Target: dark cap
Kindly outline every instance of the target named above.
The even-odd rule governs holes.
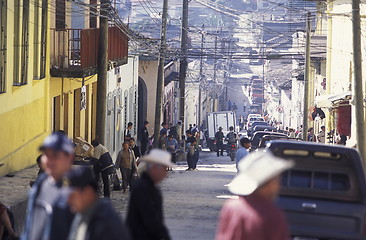
[[[67,173],[65,178],[65,182],[68,187],[73,188],[77,188],[81,189],[86,187],[88,186],[92,186],[96,191],[97,185],[91,168],[83,166],[79,166],[74,168]]]
[[[64,152],[68,154],[73,154],[74,152],[74,147],[72,143],[67,137],[66,135],[62,133],[56,132],[57,133],[53,133],[47,137],[46,138],[43,143],[38,150],[43,151],[46,149],[51,149],[56,151],[60,151]]]
[[[240,143],[243,144],[251,143],[251,140],[249,138],[245,137],[244,137],[240,139]]]
[[[145,120],[147,121],[144,121],[144,125],[149,124],[149,121]]]

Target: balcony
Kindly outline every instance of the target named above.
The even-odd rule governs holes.
[[[99,28],[94,28],[90,29],[69,29],[61,30],[51,29],[51,76],[56,77],[68,77],[83,78],[97,73],[98,52],[99,36]],[[108,32],[108,60],[113,63],[113,68],[127,63],[128,53],[128,38],[118,27],[109,27]]]

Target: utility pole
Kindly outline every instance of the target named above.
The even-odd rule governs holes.
[[[184,130],[185,110],[185,84],[187,68],[187,60],[188,28],[188,5],[189,1],[187,0],[183,0],[182,24],[181,31],[181,51],[180,64],[179,79],[180,99],[179,108],[180,116],[180,120],[182,123],[182,131]]]
[[[97,89],[96,124],[96,137],[101,144],[105,144],[106,122],[106,87],[108,67],[108,15],[110,0],[101,0],[100,19],[99,45],[98,48],[98,64]]]
[[[201,86],[202,88],[203,74],[203,55],[204,37],[204,25],[202,25],[201,40],[201,51],[200,66],[199,83],[199,89],[198,106],[198,126],[201,126],[201,121],[202,121],[201,117],[202,113],[202,95],[201,90],[202,92]]]
[[[163,98],[164,84],[164,66],[166,47],[166,32],[167,20],[168,4],[168,0],[164,0],[163,7],[162,21],[161,36],[160,52],[158,70],[157,82],[156,97],[155,115],[154,136],[154,147],[157,148],[159,144],[161,118],[161,116],[163,108],[162,107]]]
[[[365,135],[365,131],[364,102],[362,78],[362,70],[361,35],[360,10],[360,0],[352,0],[352,16],[353,38],[353,93],[354,101],[356,112],[356,122],[357,142],[357,146],[359,150],[364,164],[364,168],[366,165],[366,153],[365,142],[366,144]]]
[[[306,32],[305,59],[305,63],[304,84],[304,108],[303,113],[304,111],[303,122],[303,130],[302,128],[303,134],[303,141],[307,141],[308,120],[308,105],[309,95],[308,97],[309,91],[309,87],[310,67],[310,41],[311,35],[310,37],[311,31],[311,25],[310,21],[311,15],[310,11],[307,15],[307,21],[306,28],[307,26]]]
[[[215,43],[214,60],[214,82],[215,86],[217,84],[216,79],[217,60],[217,46],[218,32],[217,30],[215,37]],[[215,88],[213,91],[214,95],[213,93],[213,101],[212,112],[217,111],[216,107],[216,103],[217,95]]]

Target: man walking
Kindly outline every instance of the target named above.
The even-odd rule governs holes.
[[[71,168],[74,157],[73,143],[62,133],[53,133],[45,139],[40,149],[44,154],[44,167],[45,172],[39,176],[29,193],[27,213],[23,235],[21,237],[22,240],[66,240],[69,232],[71,223],[73,219],[73,215],[69,209],[67,202],[68,195],[62,189],[62,181],[64,176]]]
[[[239,162],[249,154],[249,150],[251,146],[251,142],[248,138],[244,137],[240,139],[240,147],[237,151],[236,156],[236,166],[238,170],[238,166]]]
[[[149,126],[149,122],[148,121],[144,121],[144,125],[140,130],[141,151],[141,155],[144,155],[146,152],[149,141],[149,133],[147,127]]]
[[[133,123],[131,122],[129,122],[126,129],[125,128],[124,135],[124,141],[129,141],[129,140],[132,136],[131,130],[133,126]]]
[[[162,195],[160,190],[157,186],[167,175],[166,169],[172,167],[171,156],[168,152],[157,149],[152,149],[150,153],[142,157],[141,161],[147,164],[146,169],[147,169],[137,181],[132,190],[130,196],[127,218],[127,224],[130,229],[133,240],[143,240],[147,239],[152,240],[170,240],[171,238],[164,222],[162,200]]]
[[[215,134],[216,145],[217,151],[217,157],[219,157],[220,149],[221,151],[221,156],[223,156],[223,150],[224,146],[223,143],[224,135],[222,131],[222,127],[219,127],[218,131]]]
[[[113,161],[106,147],[99,143],[98,139],[94,139],[91,143],[94,148],[94,152],[92,156],[96,161],[95,162],[93,166],[94,175],[97,182],[99,182],[100,176],[101,175],[103,183],[103,191],[104,197],[110,197],[110,188],[109,175],[115,173],[115,170],[116,171],[114,166]]]
[[[66,181],[71,191],[68,200],[72,210],[76,215],[72,224],[71,230],[69,235],[68,240],[128,240],[130,239],[128,231],[118,214],[114,209],[109,199],[105,198],[99,198],[97,192],[97,184],[90,169],[86,167],[79,167],[72,170],[67,174]]]
[[[280,186],[280,174],[293,166],[293,162],[284,160],[276,157],[268,151],[266,152],[256,152],[247,157],[244,161],[239,163],[239,173],[229,185],[229,189],[233,194],[239,195],[239,199],[226,201],[222,209],[216,239],[219,240],[239,240],[243,239],[258,240],[289,240],[288,227],[283,212],[275,206],[274,201],[279,192]]]
[[[187,171],[191,171],[195,169],[194,168],[195,146],[197,141],[195,137],[192,135],[191,131],[187,130],[186,132],[187,138],[186,142],[187,154],[187,164],[188,166]]]
[[[317,138],[318,142],[322,143],[326,143],[325,142],[326,137],[325,126],[323,126],[322,125],[321,130],[318,135]]]

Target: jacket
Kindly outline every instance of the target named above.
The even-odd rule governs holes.
[[[145,126],[140,129],[141,142],[146,143],[150,142],[149,141],[149,134],[147,129]]]
[[[105,199],[98,199],[95,204],[94,208],[90,214],[90,218],[87,224],[87,228],[84,240],[130,240],[130,238],[128,230],[117,213],[113,208],[111,203],[109,199],[103,198]],[[73,224],[77,225],[75,226],[73,225],[77,230],[79,221],[75,220]],[[79,213],[77,216],[78,217],[82,216]]]
[[[69,207],[67,203],[67,196],[65,192],[53,205],[51,210],[49,208],[47,218],[49,219],[44,227],[44,230],[42,234],[42,239],[36,239],[39,240],[65,240],[70,230],[71,224],[75,215],[71,212]],[[48,175],[44,173],[45,174],[40,175],[32,187],[29,193],[28,202],[27,212],[24,229],[23,233],[20,239],[23,240],[27,240],[31,238],[31,232],[33,227],[37,227],[37,219],[33,219],[34,210],[35,202],[40,192],[43,183],[48,177]],[[61,183],[60,185],[60,192],[61,190]]]
[[[216,237],[216,240],[240,240],[244,239],[255,240],[288,240],[289,238],[288,226],[283,212],[276,207],[273,201],[257,195],[253,194],[246,197],[239,197],[239,199],[229,200],[223,206],[220,216],[220,220]]]
[[[128,211],[127,218],[127,224],[131,232],[132,239],[137,240],[169,240],[171,239],[168,231],[164,223],[163,211],[162,202],[162,196],[160,190],[154,185],[153,181],[146,172],[142,174],[141,178],[137,180],[131,192]]]

